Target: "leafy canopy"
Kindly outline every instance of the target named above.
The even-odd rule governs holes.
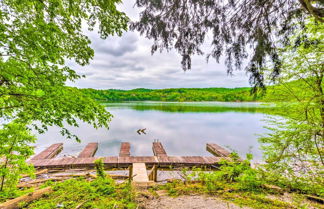
[[[47,130],[47,127],[55,125],[61,127],[61,133],[69,138],[80,139],[64,127],[65,123],[78,127],[77,118],[96,127],[108,127],[111,116],[103,107],[82,93],[76,88],[72,88],[65,85],[67,81],[74,81],[81,77],[72,69],[65,64],[67,60],[74,62],[82,66],[88,64],[94,55],[94,51],[90,48],[90,40],[83,33],[85,26],[90,30],[94,30],[97,26],[101,38],[105,38],[110,35],[120,35],[127,27],[128,19],[125,14],[116,10],[116,5],[120,0],[3,0],[0,3],[0,118],[1,122],[0,131],[0,192],[14,190],[20,174],[30,172],[31,168],[24,162],[34,153],[30,143],[35,142],[35,138],[31,133],[30,128],[33,127],[41,133]],[[5,192],[7,196],[14,195],[14,191],[9,194]]]
[[[272,77],[274,79],[279,75],[282,63],[278,54],[278,47],[286,43],[296,27],[302,27],[306,16],[313,15],[320,22],[324,21],[324,12],[323,1],[319,0],[312,1],[306,0],[277,0],[273,1],[265,0],[232,0],[226,1],[204,0],[179,0],[175,1],[163,0],[136,0],[136,6],[143,10],[140,14],[140,20],[131,24],[131,29],[136,30],[143,34],[148,38],[154,40],[152,47],[152,53],[165,49],[168,51],[174,48],[182,57],[181,63],[184,70],[191,69],[191,57],[194,55],[200,55],[204,54],[202,47],[209,35],[210,39],[211,49],[206,58],[212,57],[219,61],[224,54],[226,58],[225,63],[230,74],[235,69],[240,69],[244,67],[244,60],[249,59],[245,69],[251,74],[250,83],[256,86],[264,87],[264,80],[263,69],[269,59],[273,64]]]
[[[34,152],[30,144],[35,142],[36,138],[30,134],[30,131],[26,129],[25,125],[20,123],[13,123],[6,124],[0,131],[0,167],[0,196],[6,194],[13,195],[10,193],[15,193],[15,185],[18,181],[21,173],[31,173],[34,168],[27,164],[25,160]],[[3,188],[7,188],[5,193],[1,193],[5,189]]]
[[[283,68],[277,88],[272,92],[267,92],[278,100],[278,105],[282,110],[284,118],[270,118],[268,128],[271,132],[260,139],[264,144],[263,148],[265,149],[264,155],[268,163],[269,168],[277,173],[281,173],[287,176],[296,184],[306,184],[308,188],[316,187],[317,193],[323,195],[323,189],[317,188],[319,185],[323,185],[323,178],[321,178],[324,164],[324,155],[323,151],[324,143],[324,68],[323,64],[324,56],[323,52],[324,48],[324,29],[323,25],[318,25],[312,20],[308,20],[305,29],[302,31],[297,30],[291,39],[289,46],[282,49],[280,54],[284,62]],[[295,81],[295,85],[287,85],[287,81]],[[287,103],[287,100],[292,102]]]
[[[72,137],[71,133],[63,127],[63,120],[70,125],[77,126],[76,117],[95,126],[107,126],[111,115],[95,102],[84,96],[75,88],[65,86],[66,81],[74,81],[80,78],[73,69],[65,65],[68,59],[80,65],[87,65],[94,55],[94,51],[89,47],[90,41],[83,33],[86,25],[90,31],[97,28],[101,38],[105,38],[110,35],[121,35],[122,31],[126,30],[128,19],[125,14],[116,9],[116,4],[121,2],[117,0],[105,1],[99,0],[2,0],[0,5],[0,117],[12,120],[17,118],[22,122],[39,121],[41,125],[33,124],[35,128],[41,132],[45,131],[47,126],[56,125],[62,127],[62,134]]]

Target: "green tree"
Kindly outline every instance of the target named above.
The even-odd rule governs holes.
[[[0,162],[0,195],[6,185],[9,191],[6,192],[12,192],[11,190],[17,182],[21,173],[29,173],[33,171],[33,167],[26,163],[26,158],[30,157],[33,153],[33,149],[31,143],[35,142],[36,138],[30,134],[30,130],[27,129],[25,124],[17,123],[18,122],[14,122],[4,125],[3,129],[0,129],[0,157],[1,155]]]
[[[23,130],[22,126],[32,127],[41,133],[47,130],[47,127],[55,125],[61,127],[61,133],[67,137],[79,140],[78,136],[73,135],[64,125],[78,126],[77,119],[91,124],[95,127],[108,127],[111,116],[103,107],[81,92],[76,88],[72,88],[65,85],[67,81],[74,81],[81,78],[75,71],[66,65],[67,60],[83,66],[87,64],[94,57],[94,52],[90,47],[90,39],[83,34],[86,27],[90,30],[97,28],[101,38],[105,38],[111,35],[120,35],[127,27],[128,19],[125,14],[116,9],[116,4],[120,3],[120,0],[114,0],[108,1],[98,0],[4,0],[0,2],[0,108],[1,128],[9,135],[15,136],[14,129],[8,123],[16,121],[12,126]],[[10,146],[12,140],[5,140],[3,146]],[[27,132],[20,136],[25,138],[27,143],[29,139]],[[0,159],[4,157],[1,152]]]
[[[211,37],[211,49],[208,51],[207,58],[212,57],[219,61],[222,56],[225,56],[227,68],[230,73],[235,69],[240,69],[244,67],[244,59],[249,59],[245,69],[251,74],[250,81],[253,85],[264,87],[263,69],[268,60],[271,60],[274,65],[272,72],[272,77],[276,78],[280,72],[281,62],[278,52],[280,45],[285,44],[297,25],[295,23],[303,24],[306,17],[313,16],[320,22],[324,22],[324,4],[322,0],[235,0],[222,1],[208,0],[179,0],[175,1],[163,0],[136,0],[136,6],[141,9],[140,20],[131,24],[131,29],[136,30],[143,34],[148,38],[154,40],[152,47],[152,53],[163,50],[164,49],[168,51],[174,48],[182,57],[181,63],[184,70],[191,69],[191,57],[194,55],[202,55],[205,53],[202,48],[208,36]]]
[[[65,65],[67,60],[75,61],[79,65],[87,65],[95,52],[89,47],[90,41],[83,33],[83,25],[87,25],[91,31],[98,25],[101,38],[116,34],[120,35],[127,26],[127,17],[116,9],[116,5],[119,1],[99,1],[80,0],[76,1],[62,0],[41,1],[31,0],[22,1],[14,0],[0,1],[0,117],[10,119],[18,118],[27,122],[34,121],[41,121],[41,126],[33,124],[39,131],[44,131],[48,125],[56,125],[62,127],[62,133],[72,136],[63,126],[63,120],[70,125],[77,126],[76,117],[95,126],[107,126],[110,116],[101,106],[82,94],[75,88],[65,86],[66,81],[74,81],[80,78],[73,69]]]
[[[280,84],[267,93],[272,96],[268,99],[279,101],[278,104],[282,111],[284,118],[269,118],[269,124],[270,134],[259,139],[264,143],[265,157],[271,168],[290,177],[295,179],[295,182],[307,180],[309,183],[323,185],[323,180],[320,173],[324,165],[323,157],[324,137],[324,67],[323,63],[324,57],[324,25],[316,25],[313,20],[309,20],[306,25],[304,31],[297,31],[290,41],[290,45],[282,50],[281,54],[283,61],[283,69],[278,83]]]

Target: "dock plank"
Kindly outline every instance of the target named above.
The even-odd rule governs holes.
[[[31,160],[49,159],[53,158],[59,154],[61,152],[63,148],[63,143],[56,143],[58,144],[53,144],[49,147],[43,151],[32,158]]]
[[[163,143],[157,142],[153,142],[152,148],[153,150],[154,155],[159,157],[159,156],[163,157],[161,156],[167,156],[167,154],[162,144]]]
[[[228,156],[231,153],[216,144],[207,144],[207,150],[213,153],[215,156],[168,156],[161,143],[159,142],[154,142],[152,148],[155,156],[130,156],[130,143],[124,141],[121,145],[119,156],[112,156],[102,157],[104,164],[106,168],[126,168],[133,165],[133,163],[144,163],[148,167],[158,167],[162,168],[177,167],[203,167],[207,166],[211,168],[216,168],[220,160],[225,159],[231,160]],[[28,162],[32,164],[37,168],[93,168],[95,159],[96,161],[100,157],[93,157],[98,147],[98,143],[89,143],[79,155],[77,158],[73,157],[53,158],[63,149],[63,143],[53,144],[45,150],[28,161]]]
[[[158,165],[160,167],[167,167],[171,166],[173,167],[177,167],[190,166],[188,167],[197,166],[207,166],[216,165],[222,159],[227,159],[227,157],[218,157],[212,156],[208,157],[194,156],[164,156],[160,157],[152,156],[140,156],[122,157],[112,156],[110,157],[104,157],[103,159],[105,167],[115,168],[117,167],[122,168],[126,168],[134,163],[144,163],[150,167],[154,165]],[[45,159],[35,160],[30,160],[29,163],[33,164],[37,168],[86,168],[90,168],[94,167],[94,161],[100,158],[99,157],[77,158],[66,157],[62,158]]]
[[[121,145],[119,155],[121,157],[129,157],[130,155],[130,143],[128,142],[122,142]]]
[[[147,165],[151,165],[158,164],[158,161],[156,157],[154,156],[132,156],[128,157],[118,157],[118,167],[127,167],[131,165],[133,164],[131,163],[146,163]]]
[[[206,150],[212,154],[217,157],[228,157],[230,154],[230,152],[222,147],[216,144],[211,143],[207,143],[206,146]]]
[[[133,182],[140,183],[149,182],[149,180],[145,163],[133,163],[132,166],[132,172]]]
[[[94,162],[96,160],[101,158],[98,157],[90,157],[86,158],[75,158],[75,161],[70,165],[74,168],[81,168],[85,167],[87,168],[91,168],[95,167]]]
[[[93,157],[95,154],[98,148],[98,143],[88,143],[87,145],[81,152],[78,156],[78,158],[84,158]]]

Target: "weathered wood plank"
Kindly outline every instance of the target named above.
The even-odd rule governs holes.
[[[95,154],[98,148],[98,143],[88,143],[87,145],[81,152],[78,156],[78,158],[82,158],[93,157]]]
[[[53,158],[61,152],[63,148],[63,143],[56,143],[58,144],[53,144],[49,147],[43,151],[32,158],[32,160],[49,159]]]
[[[145,163],[133,163],[132,166],[132,176],[133,182],[148,182],[149,180],[149,178],[147,172]]]
[[[149,178],[146,167],[145,163],[133,163],[130,169],[130,176],[132,179],[133,180],[132,183],[135,187],[140,188],[146,188],[154,185],[154,182],[149,180]]]
[[[190,166],[190,167],[195,166],[206,166],[215,165],[222,159],[230,159],[226,157],[216,157],[212,156],[208,157],[194,156],[166,156],[161,157],[151,156],[140,156],[122,157],[112,156],[110,157],[104,157],[103,159],[105,167],[126,168],[134,163],[144,163],[148,166],[152,166],[157,165],[161,167],[167,167],[171,166],[175,167]],[[94,167],[94,161],[100,158],[99,157],[79,158],[74,158],[67,157],[63,158],[46,159],[36,160],[30,160],[29,163],[33,164],[37,168],[85,168]]]
[[[129,157],[130,155],[130,143],[128,142],[122,142],[121,145],[119,155],[121,157]]]
[[[118,167],[124,168],[129,166],[133,164],[131,163],[145,163],[150,166],[151,165],[158,164],[157,158],[154,156],[132,156],[130,157],[118,157]]]
[[[95,160],[100,159],[99,157],[89,157],[87,158],[75,158],[75,161],[70,165],[74,168],[79,168],[83,167],[92,168],[95,166],[94,163]]]
[[[53,191],[51,187],[47,187],[35,191],[31,193],[27,194],[0,204],[0,209],[13,209],[20,208],[19,204],[20,205],[23,202],[28,203],[41,197],[45,194],[51,193]]]
[[[107,157],[103,158],[104,163],[105,167],[112,168],[117,168],[118,166],[118,157],[116,156],[109,156],[111,157]]]
[[[153,147],[152,145],[153,152],[155,156],[167,156],[167,154],[162,144],[163,143],[157,142],[153,142]]]
[[[207,143],[206,146],[206,150],[212,154],[217,157],[228,157],[230,154],[230,152],[222,147],[216,144],[211,143]]]

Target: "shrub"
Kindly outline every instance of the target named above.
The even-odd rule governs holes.
[[[198,179],[204,182],[207,190],[211,192],[219,190],[224,189],[225,183],[237,183],[239,189],[253,191],[259,189],[262,183],[261,178],[257,171],[257,170],[250,168],[250,161],[252,158],[252,154],[247,154],[247,159],[242,161],[238,157],[237,153],[231,153],[231,160],[223,160],[220,162],[220,166],[219,170],[211,172],[198,172]]]
[[[106,174],[104,170],[104,166],[103,159],[101,158],[99,159],[94,161],[97,175],[98,177],[105,178],[106,176]]]

